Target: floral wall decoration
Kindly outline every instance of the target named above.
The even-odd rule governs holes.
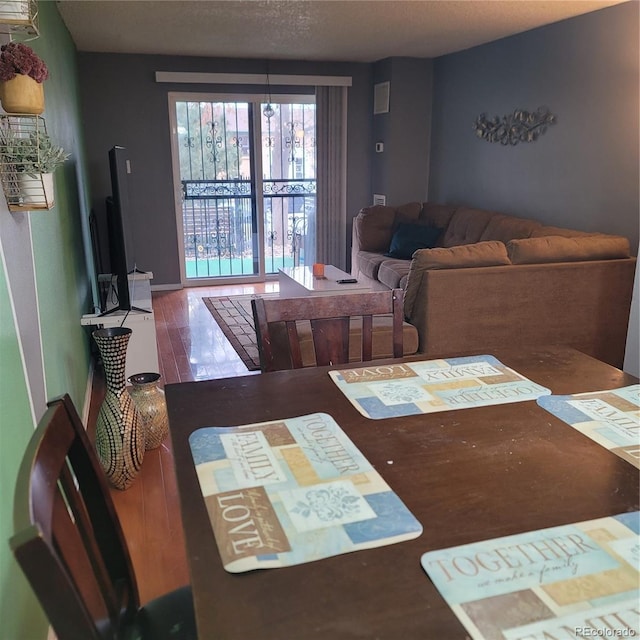
[[[487,118],[485,113],[480,114],[474,123],[473,127],[477,136],[489,142],[499,142],[503,145],[515,145],[521,142],[533,142],[541,135],[546,132],[548,126],[556,123],[556,118],[546,106],[542,106],[533,112],[517,109],[511,114],[505,115],[500,119],[497,115],[492,119]]]

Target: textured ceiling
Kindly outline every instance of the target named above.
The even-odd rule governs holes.
[[[163,1],[142,0],[58,0],[58,7],[78,49],[82,51],[280,59],[370,62],[389,57],[437,57],[571,17],[617,4],[623,0],[594,1],[588,0],[465,0],[461,1],[445,0],[231,0]]]

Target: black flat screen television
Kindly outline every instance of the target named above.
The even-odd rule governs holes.
[[[136,270],[135,251],[132,232],[132,213],[129,200],[129,165],[127,149],[121,146],[114,146],[109,152],[109,162],[112,190],[112,194],[106,200],[107,223],[111,272],[114,277],[117,296],[117,305],[113,308],[106,311],[103,315],[119,310],[128,311],[135,308],[131,301],[128,275]]]

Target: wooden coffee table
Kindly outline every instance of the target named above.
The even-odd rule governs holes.
[[[344,293],[354,293],[371,291],[371,285],[362,282],[339,284],[339,280],[353,278],[350,274],[343,271],[332,265],[325,265],[325,278],[318,278],[313,276],[311,266],[303,266],[279,269],[278,273],[280,297],[287,298],[293,297],[338,295]]]

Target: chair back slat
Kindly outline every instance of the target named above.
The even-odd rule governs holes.
[[[104,606],[109,619],[116,622],[120,614],[121,601],[105,564],[105,559],[95,537],[93,527],[87,507],[71,468],[68,464],[63,467],[58,484],[62,490],[57,505],[57,512],[53,519],[62,527],[54,535],[61,553],[63,553],[69,566],[81,560],[85,562],[84,566],[78,565],[78,571],[71,571],[78,579],[82,579],[86,582],[81,589],[87,601],[91,600],[95,615],[105,615],[101,610]],[[66,530],[62,530],[63,524],[67,525]]]
[[[50,404],[32,437],[22,462],[16,487],[14,518],[16,533],[9,541],[15,556],[40,601],[59,640],[79,638],[102,640],[119,638],[123,627],[139,608],[138,590],[128,550],[115,510],[104,473],[69,395]]]
[[[367,315],[363,316],[362,333],[362,361],[372,361],[373,337],[373,315]],[[395,346],[395,335],[393,336],[394,342],[394,354],[396,353]]]
[[[300,336],[300,322],[310,322],[316,366],[344,364],[349,362],[350,342],[353,338],[352,321],[357,318],[361,319],[360,350],[362,361],[373,360],[373,317],[390,315],[392,319],[391,350],[393,357],[401,357],[403,353],[403,290],[398,289],[391,291],[385,291],[327,296],[292,298],[253,298],[252,305],[262,372],[266,372],[281,369],[304,367]],[[279,353],[277,347],[280,343],[287,346],[288,354]],[[284,332],[284,339],[277,340],[278,331]]]
[[[55,501],[54,512],[54,534],[53,539],[58,556],[73,582],[76,596],[82,599],[92,619],[97,620],[110,620],[114,623],[117,619],[115,604],[114,593],[109,583],[104,580],[104,575],[98,576],[94,571],[94,559],[88,551],[84,537],[72,519],[67,505],[62,493],[58,493]]]
[[[285,323],[289,347],[289,351],[292,364],[292,368],[300,368],[303,366],[303,362],[298,333],[297,325],[295,321],[287,321]],[[266,342],[269,344],[269,359],[274,360],[273,346],[269,337]]]
[[[11,542],[16,560],[27,577],[47,616],[59,640],[78,638],[90,640],[104,640],[95,627],[91,613],[88,607],[77,605],[79,597],[75,584],[70,578],[70,574],[57,555],[44,538],[40,530],[34,527],[33,530],[24,530],[12,538]],[[37,586],[30,577],[37,573]]]
[[[313,339],[316,362],[316,365],[321,366],[332,365],[330,364],[348,362],[349,354],[349,341],[350,317],[340,317],[338,318],[330,318],[312,319],[310,322]]]

